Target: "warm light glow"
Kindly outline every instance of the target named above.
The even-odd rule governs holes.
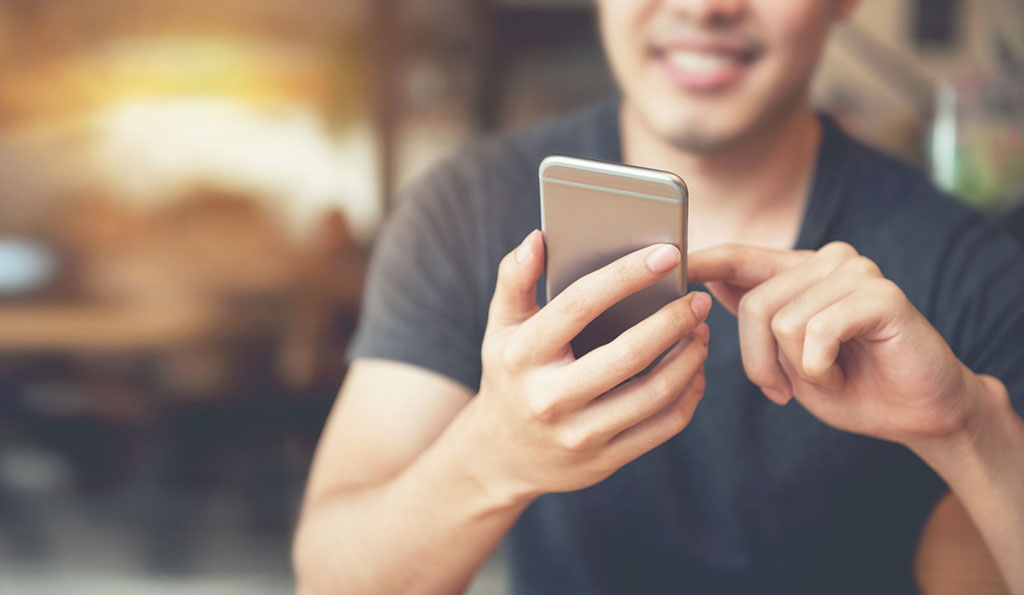
[[[275,207],[300,234],[326,208],[342,208],[358,236],[367,237],[379,219],[375,138],[369,122],[346,123],[341,134],[327,129],[325,113],[333,108],[349,113],[360,111],[359,106],[337,106],[338,101],[364,101],[361,96],[340,97],[337,82],[350,76],[343,61],[323,49],[299,43],[270,42],[253,38],[179,35],[113,39],[63,58],[15,70],[0,88],[0,108],[17,116],[23,128],[50,138],[61,129],[75,142],[55,143],[53,154],[64,151],[76,153],[68,162],[81,162],[116,199],[147,205],[180,198],[196,186],[203,185],[242,192]]]
[[[121,196],[140,203],[153,203],[172,198],[196,184],[208,184],[249,193],[280,209],[297,232],[305,229],[317,214],[332,206],[344,210],[358,236],[370,232],[379,217],[372,132],[368,126],[352,126],[343,138],[332,138],[312,112],[301,107],[268,109],[249,105],[241,100],[222,97],[183,97],[179,98],[143,98],[122,101],[103,111],[96,120],[94,160],[102,179],[106,179]]]
[[[167,37],[163,38],[131,38],[108,42],[66,58],[5,72],[4,84],[0,86],[0,103],[7,112],[27,116],[60,117],[89,112],[128,98],[147,97],[222,96],[238,98],[264,105],[294,104],[298,97],[305,103],[323,108],[330,102],[330,72],[338,72],[325,53],[308,47],[230,38]]]
[[[122,40],[107,45],[85,59],[93,66],[98,67],[107,84],[107,92],[114,96],[140,96],[223,95],[255,99],[276,97],[284,94],[294,97],[296,89],[288,87],[309,85],[311,79],[322,79],[325,66],[312,59],[308,52],[301,52],[285,47],[241,40],[190,38]]]

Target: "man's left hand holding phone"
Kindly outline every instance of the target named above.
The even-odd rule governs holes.
[[[545,247],[541,231],[535,230],[501,261],[482,348],[483,373],[479,393],[455,422],[473,443],[487,446],[472,456],[473,473],[503,500],[525,504],[543,493],[578,490],[602,481],[621,467],[675,436],[688,425],[703,394],[709,329],[705,321],[713,302],[707,293],[692,292],[669,303],[610,342],[576,358],[569,343],[584,327],[609,307],[655,283],[676,269],[682,257],[678,248],[667,243],[644,247],[578,279],[542,308],[536,304],[537,284],[545,268]],[[638,375],[668,349],[668,353],[643,376]]]

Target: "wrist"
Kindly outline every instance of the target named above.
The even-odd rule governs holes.
[[[963,397],[964,408],[956,424],[940,435],[905,444],[949,482],[950,476],[970,466],[978,466],[988,450],[995,448],[1007,438],[1012,439],[1018,438],[1020,420],[1013,409],[1005,386],[997,379],[991,376],[975,374],[966,369],[965,393]]]
[[[474,498],[477,510],[482,514],[499,513],[506,511],[520,512],[541,494],[521,482],[515,481],[504,472],[503,467],[489,455],[494,452],[493,432],[479,431],[483,425],[479,419],[476,398],[455,419],[438,440],[436,447],[440,465],[447,470],[446,474],[456,485],[460,486]]]

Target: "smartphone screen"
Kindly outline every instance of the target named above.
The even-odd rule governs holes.
[[[568,156],[551,156],[544,159],[539,168],[542,225],[547,251],[546,296],[548,302],[579,278],[604,266],[629,253],[652,244],[669,243],[678,246],[683,256],[677,269],[654,285],[622,300],[593,321],[572,342],[573,353],[578,357],[610,341],[663,306],[685,294],[686,262],[687,189],[680,177],[668,172]]]

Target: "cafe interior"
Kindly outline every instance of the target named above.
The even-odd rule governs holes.
[[[594,101],[615,90],[597,37],[591,0],[0,0],[0,593],[280,593],[294,590],[289,547],[316,440],[346,371],[345,349],[359,316],[367,260],[379,229],[410,182],[467,139],[528,124]],[[1024,8],[1018,0],[863,0],[852,19],[835,30],[812,88],[814,103],[856,137],[914,163],[944,189],[1007,224],[1024,243]],[[916,560],[923,593],[1001,593],[1005,588],[963,510],[947,498],[925,529],[938,535]],[[475,595],[504,593],[503,563],[496,556],[469,587]]]

